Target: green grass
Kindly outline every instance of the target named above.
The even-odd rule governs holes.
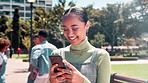
[[[115,73],[128,76],[133,77],[144,79],[148,79],[148,64],[112,64],[111,67],[112,67],[111,70],[112,73]]]
[[[18,54],[20,55],[16,54],[13,54],[12,57],[16,59],[21,59],[25,60],[29,59],[29,54]]]

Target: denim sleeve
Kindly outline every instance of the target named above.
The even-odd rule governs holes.
[[[42,54],[42,50],[38,48],[33,50],[32,51],[31,55],[32,65],[37,68],[38,68],[38,59],[41,55]]]
[[[49,72],[49,65],[50,67],[49,61],[50,63],[49,57],[51,54],[52,50],[49,48],[44,48],[42,51],[42,52],[39,58],[38,57],[39,63],[38,65],[39,69],[38,67],[39,71],[39,75],[46,74],[50,73]]]

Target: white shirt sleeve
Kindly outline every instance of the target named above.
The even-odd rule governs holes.
[[[0,57],[0,65],[2,65],[3,61],[3,59],[1,55]]]

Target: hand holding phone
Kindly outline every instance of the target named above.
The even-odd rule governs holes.
[[[49,56],[50,60],[52,65],[57,64],[59,65],[54,69],[55,74],[56,72],[60,72],[56,69],[58,68],[61,68],[66,69],[66,67],[64,63],[62,61],[62,57],[60,56]]]

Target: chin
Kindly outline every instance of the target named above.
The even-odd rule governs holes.
[[[78,45],[76,44],[70,43],[73,45]]]

